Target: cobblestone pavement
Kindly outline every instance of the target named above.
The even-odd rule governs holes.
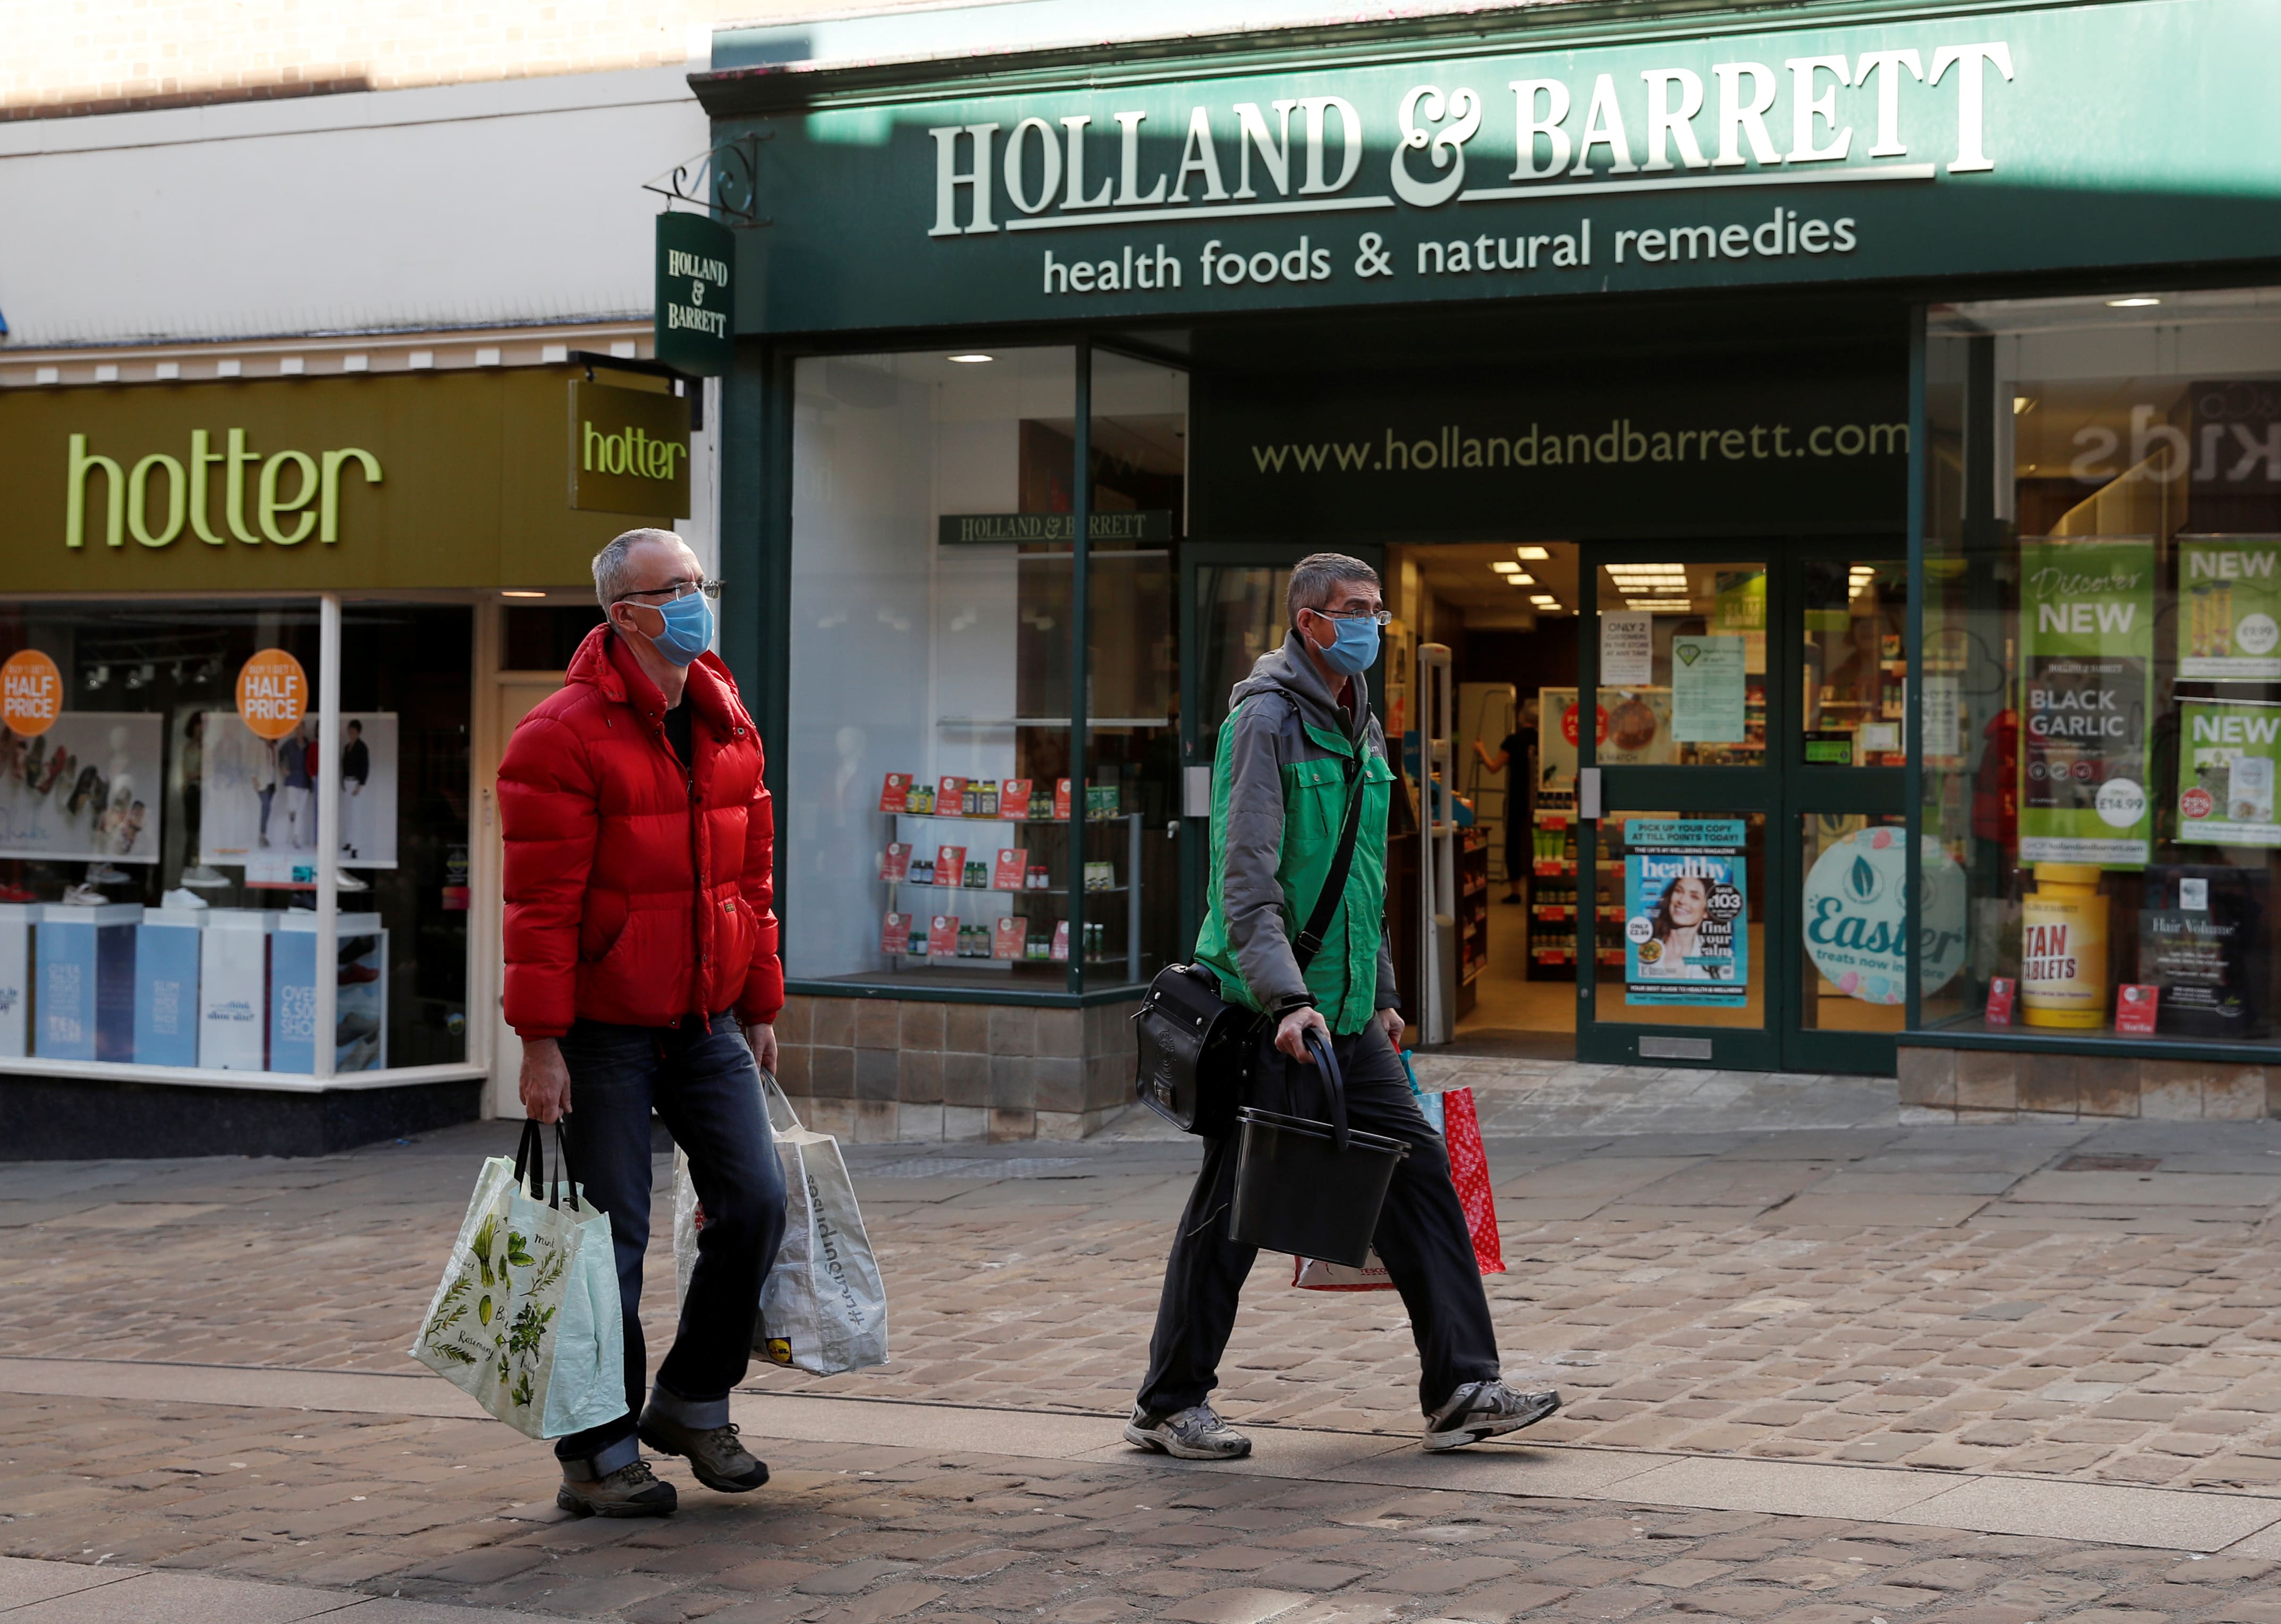
[[[552,1488],[544,1452],[492,1424],[22,1396],[0,1397],[10,1427],[0,1550],[20,1556],[165,1563],[566,1613],[737,1620],[922,1616],[1229,1619],[1777,1616],[1824,1624],[1931,1616],[2008,1624],[2079,1613],[2105,1624],[2155,1624],[2155,1616],[2281,1621],[2281,1580],[2239,1554],[2192,1559],[1880,1524],[1869,1534],[1783,1519],[1450,1492],[1381,1516],[1402,1495],[1380,1486],[1295,1481],[1226,1486],[1160,1465],[807,1443],[770,1446],[785,1473],[763,1506],[689,1491],[689,1512],[665,1529],[525,1523],[507,1514]],[[2281,1495],[2281,1297],[2271,1219],[2281,1194],[2281,1132],[2259,1123],[1498,1136],[1527,1117],[1485,1095],[1509,1272],[1488,1282],[1512,1376],[1559,1384],[1570,1408],[1530,1436],[1587,1446]],[[17,1165],[0,1169],[0,1357],[397,1373],[482,1154],[512,1139],[499,1124],[316,1161]],[[769,1372],[756,1389],[1108,1417],[1130,1402],[1167,1235],[1195,1159],[1190,1141],[1069,1146],[864,1148],[851,1153],[891,1288],[895,1362],[826,1384]],[[1245,1424],[1403,1435],[1414,1431],[1414,1360],[1396,1298],[1291,1292],[1263,1258],[1223,1378],[1226,1411]],[[1951,1588],[1854,1569],[1963,1575]]]

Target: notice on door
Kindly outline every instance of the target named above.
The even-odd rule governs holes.
[[[1745,740],[1746,677],[1744,639],[1741,635],[1674,637],[1672,648],[1674,735],[1678,741],[1703,743],[1740,743]]]
[[[1645,612],[1611,612],[1600,615],[1600,682],[1604,686],[1639,686],[1653,682],[1652,614]]]
[[[1748,999],[1748,916],[1744,823],[1728,819],[1642,820],[1626,825],[1626,1005],[1742,1008]]]

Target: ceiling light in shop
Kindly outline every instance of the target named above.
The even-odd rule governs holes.
[[[988,354],[975,352],[968,352],[951,355],[947,358],[951,362],[961,364],[978,364],[992,362],[995,358]]]
[[[1532,594],[1531,601],[1540,607],[1558,607],[1558,599],[1548,594]]]
[[[1537,584],[1535,577],[1525,571],[1521,571],[1504,577],[1514,586],[1526,586]]]
[[[2151,296],[2133,296],[2107,300],[2107,306],[2116,308],[2138,308],[2159,305],[2162,301],[2158,298]]]
[[[1549,560],[1550,555],[1545,547],[1535,545],[1524,545],[1517,548],[1517,556],[1523,561],[1539,561]]]
[[[544,599],[546,594],[541,591],[513,590],[502,590],[500,595],[505,598],[518,599]]]
[[[1518,563],[1507,561],[1494,561],[1488,566],[1491,570],[1499,574],[1509,575],[1519,573],[1521,568]]]
[[[2035,398],[2022,395],[2015,395],[2013,398],[2013,409],[2015,416],[2023,415],[2033,410],[2036,404]]]

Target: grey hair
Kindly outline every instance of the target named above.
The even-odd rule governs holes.
[[[1287,592],[1287,611],[1291,623],[1295,624],[1296,614],[1303,608],[1319,609],[1329,601],[1334,589],[1342,584],[1359,581],[1380,586],[1380,576],[1371,566],[1351,556],[1326,552],[1306,555],[1294,567]]]
[[[592,560],[592,568],[598,600],[605,611],[628,589],[624,584],[630,571],[629,558],[633,547],[653,541],[679,545],[682,539],[676,532],[652,528],[642,528],[623,532],[609,542]]]

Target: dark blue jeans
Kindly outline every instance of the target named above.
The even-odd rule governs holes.
[[[705,1213],[697,1263],[672,1346],[658,1369],[656,1403],[684,1425],[707,1427],[728,1421],[728,1395],[747,1372],[762,1282],[783,1240],[785,1195],[751,1052],[732,1016],[723,1012],[709,1023],[674,1028],[634,1027],[581,1020],[560,1041],[571,1081],[571,1143],[589,1201],[609,1215],[622,1302],[628,1413],[615,1421],[555,1441],[559,1458],[589,1461],[599,1477],[632,1462],[639,1454],[635,1428],[646,1400],[646,1354],[639,1317],[644,1257],[651,1227],[653,1108],[690,1159],[692,1178]]]

